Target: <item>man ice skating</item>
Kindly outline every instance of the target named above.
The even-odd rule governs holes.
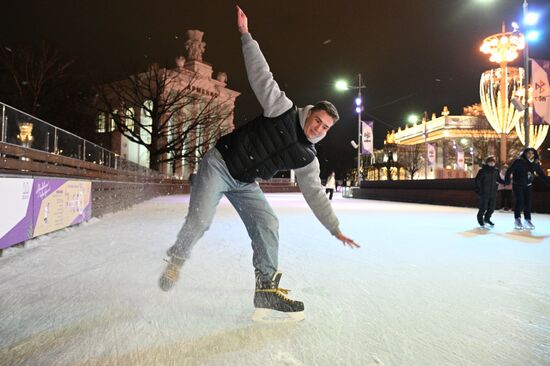
[[[217,205],[224,194],[236,209],[245,225],[252,242],[256,284],[254,303],[257,310],[253,319],[260,320],[271,310],[287,313],[295,320],[303,319],[303,302],[288,299],[286,290],[279,288],[281,274],[278,270],[278,220],[255,179],[269,179],[279,170],[294,169],[299,186],[308,204],[321,223],[338,239],[345,245],[355,248],[360,246],[339,231],[339,223],[324,192],[319,176],[320,170],[314,144],[323,138],[338,118],[338,113],[331,103],[323,101],[311,106],[297,109],[279,88],[257,43],[249,33],[247,17],[241,9],[237,6],[237,24],[240,31],[245,64],[249,82],[263,109],[263,114],[245,125],[222,137],[203,159],[193,185],[187,217],[174,245],[168,251],[169,263],[159,282],[161,288],[166,291],[172,288],[177,280],[182,266],[189,257],[193,246],[210,226]]]
[[[505,177],[506,184],[510,184],[510,179],[513,175],[513,191],[515,202],[514,214],[515,218],[514,224],[516,230],[534,230],[535,227],[531,219],[532,191],[532,183],[536,174],[548,185],[550,185],[550,181],[541,168],[537,151],[533,148],[527,148],[522,153],[511,165],[506,172]],[[522,211],[524,215],[525,224],[522,224],[521,217]]]
[[[485,229],[493,228],[495,224],[491,221],[491,217],[495,209],[497,192],[497,183],[504,183],[504,181],[500,178],[499,171],[495,166],[496,164],[496,160],[494,156],[488,156],[475,178],[476,188],[476,192],[479,196],[480,199],[479,204],[479,210],[477,216],[477,220],[480,228]]]

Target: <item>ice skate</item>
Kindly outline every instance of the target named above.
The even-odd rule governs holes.
[[[489,228],[494,228],[495,224],[489,219],[486,219],[484,222],[485,226]]]
[[[517,230],[524,230],[523,223],[522,225],[521,219],[517,218],[516,220],[515,218],[515,222],[514,229]]]
[[[169,256],[171,257],[167,260],[168,264],[160,279],[159,280],[159,284],[160,288],[164,291],[168,291],[174,286],[178,279],[182,267],[185,261],[185,259],[173,256]]]
[[[481,230],[489,230],[489,229],[482,220],[478,218],[478,223],[480,231]]]
[[[290,290],[283,289],[278,287],[282,273],[277,272],[271,281],[261,281],[257,275],[256,288],[254,299],[254,305],[256,309],[252,317],[252,321],[259,322],[275,323],[286,322],[293,322],[305,320],[304,311],[304,303],[290,299],[286,296]]]
[[[534,230],[535,228],[535,227],[531,220],[530,219],[528,220],[526,219],[524,223],[524,225],[523,225],[525,230]]]

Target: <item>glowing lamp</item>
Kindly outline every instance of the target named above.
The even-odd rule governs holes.
[[[485,54],[489,55],[490,61],[497,63],[511,62],[518,58],[518,51],[525,49],[525,40],[523,35],[516,32],[505,32],[496,34],[486,38],[480,47],[480,51]]]
[[[335,83],[335,87],[337,90],[344,91],[349,90],[349,87],[347,81],[343,80],[339,80]]]
[[[410,115],[408,118],[408,122],[412,124],[416,124],[418,121],[418,116],[414,115]]]
[[[525,15],[524,21],[526,25],[531,26],[535,25],[538,21],[539,19],[539,15],[538,13],[530,12]]]
[[[531,30],[533,31],[529,31],[527,35],[527,39],[530,41],[536,41],[538,40],[540,36],[540,32],[535,30]]]

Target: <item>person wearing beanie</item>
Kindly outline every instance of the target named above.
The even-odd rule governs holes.
[[[477,215],[477,220],[480,228],[485,229],[493,228],[496,225],[491,221],[491,217],[494,212],[495,208],[497,192],[497,183],[504,183],[504,181],[500,178],[499,171],[496,167],[496,160],[494,156],[488,156],[475,178],[476,192],[479,197],[479,209]]]
[[[514,226],[516,230],[534,230],[535,228],[531,216],[531,211],[533,190],[532,185],[535,176],[538,176],[546,185],[550,185],[550,180],[545,174],[540,165],[538,153],[535,148],[526,148],[516,160],[511,165],[507,170],[505,176],[505,180],[506,184],[510,184],[511,178],[513,175],[512,187],[515,202],[514,217]],[[523,224],[520,217],[523,212],[525,222]]]

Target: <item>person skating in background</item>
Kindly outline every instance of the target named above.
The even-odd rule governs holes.
[[[498,183],[498,195],[500,195],[500,212],[507,212],[511,210],[512,206],[512,184],[508,184]],[[504,181],[506,172],[509,166],[505,164],[501,169],[499,175],[502,181]]]
[[[333,172],[328,176],[325,187],[326,188],[325,193],[328,194],[329,194],[329,200],[332,200],[333,195],[336,188],[336,185],[335,172]]]
[[[550,185],[550,181],[541,168],[537,151],[533,148],[526,148],[516,160],[511,165],[507,170],[505,176],[505,184],[510,184],[512,176],[513,178],[512,184],[515,203],[514,216],[515,220],[514,223],[516,230],[533,230],[535,227],[531,219],[532,193],[532,183],[536,175],[543,180],[546,185]],[[521,220],[521,215],[523,211],[525,222],[524,225]]]
[[[195,179],[196,175],[196,171],[194,171],[189,175],[188,182],[189,180],[190,191],[191,191],[193,187],[193,183]]]
[[[168,251],[168,264],[159,281],[162,290],[168,291],[176,284],[183,264],[189,259],[193,247],[207,230],[212,222],[218,202],[225,195],[238,212],[248,232],[253,249],[252,262],[255,271],[256,287],[254,298],[255,314],[253,320],[262,320],[272,310],[288,314],[295,320],[303,319],[304,303],[287,298],[288,291],[278,287],[282,274],[278,271],[279,225],[277,217],[257,182],[256,178],[269,179],[279,171],[294,169],[300,189],[306,201],[318,219],[332,235],[346,246],[353,248],[360,247],[339,230],[339,222],[327,198],[320,180],[320,167],[314,144],[324,137],[339,117],[336,109],[332,103],[325,101],[299,108],[280,89],[271,72],[258,44],[248,31],[247,17],[241,9],[237,6],[237,24],[241,34],[242,48],[248,79],[255,94],[263,109],[263,114],[220,138],[217,143],[203,158],[193,185],[187,216],[174,244]],[[222,287],[228,279],[222,278],[219,283]]]
[[[496,225],[491,221],[491,217],[495,209],[497,192],[497,183],[504,183],[504,180],[501,179],[499,175],[499,170],[495,167],[496,163],[496,160],[494,156],[488,156],[475,178],[476,188],[476,192],[479,196],[479,209],[477,215],[477,220],[480,227],[484,229],[491,228]]]

